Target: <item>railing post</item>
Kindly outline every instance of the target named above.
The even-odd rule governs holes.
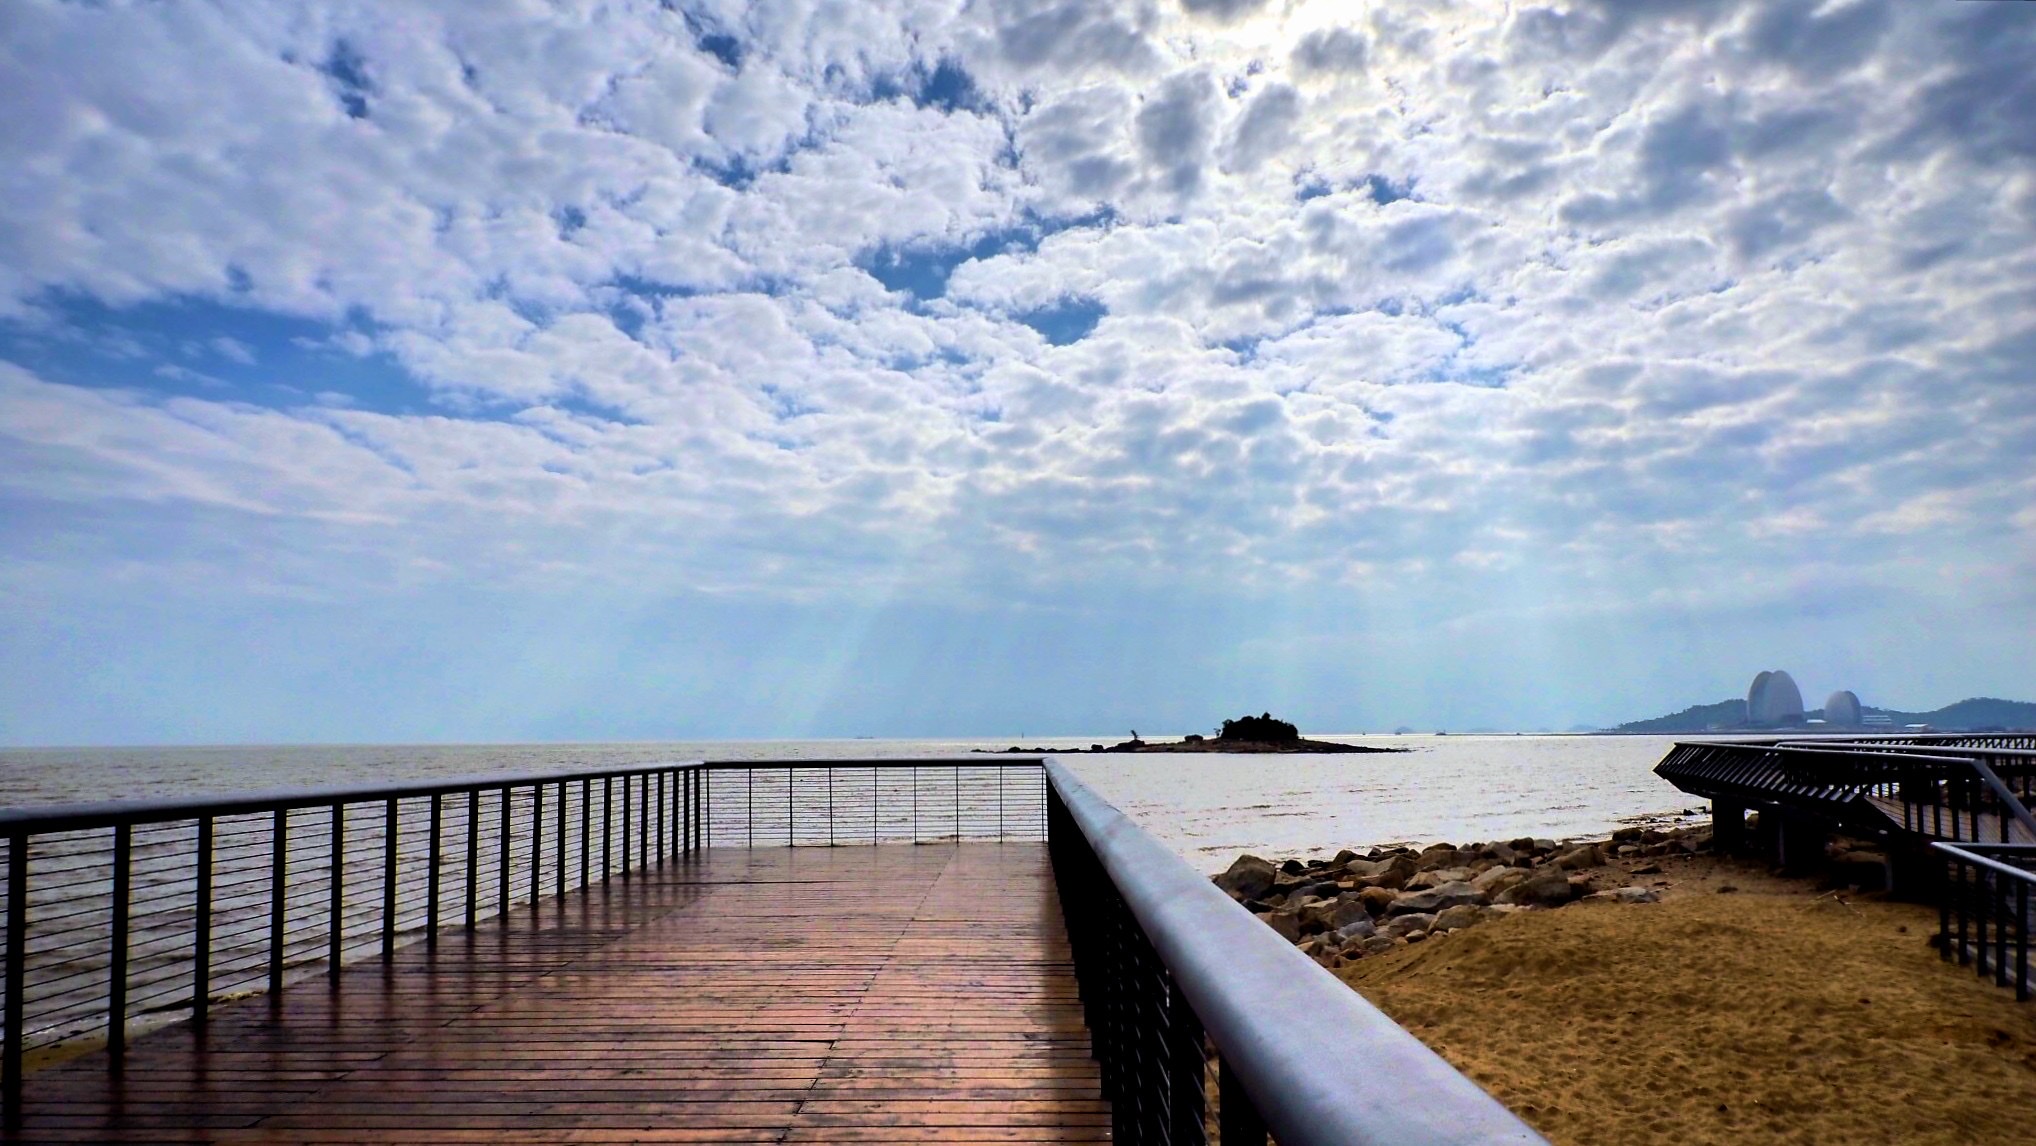
[[[1207,1140],[1205,1085],[1207,1055],[1203,1028],[1178,985],[1169,981],[1167,1026],[1168,1038],[1168,1146],[1204,1146]]]
[[[476,788],[468,791],[464,894],[464,927],[470,933],[476,929],[478,916],[478,889],[480,790]]]
[[[638,833],[638,847],[639,869],[647,872],[650,868],[650,845],[652,828],[657,816],[656,808],[651,797],[650,774],[646,773],[641,776],[641,794]]]
[[[629,879],[631,872],[631,857],[630,850],[631,838],[632,800],[630,777],[624,774],[621,778],[622,797],[621,830],[622,875],[625,881]]]
[[[613,776],[603,776],[602,861],[601,875],[603,884],[608,882],[613,866]]]
[[[442,808],[442,795],[434,792],[430,798],[428,821],[429,838],[427,852],[427,917],[425,927],[425,941],[428,949],[435,949],[441,908]]]
[[[826,777],[828,847],[835,847],[834,818],[834,771],[831,767],[824,769]]]
[[[581,802],[580,843],[579,850],[581,882],[582,887],[589,886],[591,882],[590,853],[591,821],[591,778],[581,780]]]
[[[398,799],[390,798],[385,801],[383,889],[381,932],[381,958],[385,963],[393,959],[397,905],[398,836]]]
[[[336,803],[331,806],[330,823],[330,868],[328,944],[328,978],[336,985],[339,978],[343,951],[344,899],[345,872],[344,855],[344,804]]]
[[[556,817],[556,842],[555,893],[562,908],[567,878],[568,802],[568,781],[560,780],[558,786],[558,797]]]
[[[287,904],[288,810],[280,808],[274,812],[271,829],[272,837],[268,973],[268,987],[271,1010],[279,1008],[284,966]],[[116,906],[116,912],[124,913],[124,902]]]
[[[2017,928],[2016,951],[2016,995],[2018,1001],[2026,1001],[2030,994],[2028,979],[2028,951],[2030,939],[2028,881],[2018,879],[2016,912]]]
[[[9,836],[9,854],[5,986],[0,1022],[4,1022],[4,1039],[0,1039],[0,1103],[4,1103],[4,1118],[11,1128],[20,1118],[23,1075],[23,1039],[28,882],[29,838],[24,833]]]
[[[1219,1057],[1218,1077],[1219,1089],[1219,1136],[1222,1146],[1267,1146],[1267,1131],[1259,1112],[1234,1071]]]
[[[117,1072],[124,1060],[128,981],[132,870],[132,825],[124,823],[115,826],[109,962],[109,993],[107,1047],[110,1062]]]
[[[501,790],[500,813],[498,825],[500,837],[498,851],[499,856],[497,884],[498,902],[498,914],[506,925],[508,919],[511,895],[512,863],[512,788],[506,783]]]
[[[194,959],[192,996],[193,1026],[201,1028],[207,1023],[209,1005],[213,872],[214,818],[209,815],[199,816],[195,863],[196,867]]]
[[[529,876],[531,908],[533,912],[538,911],[541,892],[543,867],[542,860],[543,802],[544,784],[539,782],[533,785],[530,875]]]
[[[745,824],[746,830],[745,837],[746,847],[754,849],[754,788],[755,768],[745,769]]]

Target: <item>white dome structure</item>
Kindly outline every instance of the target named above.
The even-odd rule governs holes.
[[[1750,687],[1747,698],[1747,718],[1750,723],[1758,725],[1773,725],[1801,722],[1804,711],[1800,690],[1787,671],[1775,670],[1759,672]]]
[[[1830,725],[1857,726],[1862,723],[1862,708],[1856,695],[1851,690],[1840,690],[1830,695],[1825,702],[1823,712],[1825,721]]]

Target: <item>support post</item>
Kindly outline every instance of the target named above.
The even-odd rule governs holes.
[[[480,794],[478,788],[468,791],[464,894],[465,900],[464,921],[465,929],[470,933],[474,931],[477,924]]]
[[[335,986],[339,980],[343,950],[345,864],[344,859],[344,805],[336,803],[330,807],[330,852],[328,944],[328,978]]]
[[[393,959],[397,902],[398,832],[398,800],[391,798],[385,801],[385,836],[383,878],[384,882],[381,929],[381,957],[385,963]]]
[[[208,1018],[209,1002],[213,885],[214,818],[208,815],[199,818],[196,854],[196,872],[194,956],[192,992],[193,1027],[203,1028]]]
[[[4,1118],[10,1130],[17,1125],[21,1114],[23,1071],[23,1038],[28,880],[29,838],[21,833],[9,837],[9,851],[6,950],[4,1005],[4,1039],[0,1039],[0,1104],[4,1104]]]
[[[436,949],[441,903],[441,861],[442,793],[433,793],[430,798],[429,813],[429,836],[427,862],[427,914],[425,934],[426,949]]]
[[[271,1010],[279,1009],[285,954],[285,926],[287,906],[288,811],[280,808],[273,813],[272,837],[268,972],[268,990]],[[124,903],[117,905],[116,910],[124,913]]]
[[[1746,826],[1745,819],[1747,809],[1742,803],[1720,799],[1712,799],[1713,847],[1718,853],[1726,855],[1739,855],[1745,851]]]
[[[113,870],[111,931],[109,957],[109,991],[107,1047],[110,1062],[117,1073],[124,1061],[128,982],[131,888],[132,826],[124,823],[115,827]]]
[[[1223,1146],[1266,1146],[1268,1133],[1257,1108],[1228,1063],[1219,1060],[1218,1076],[1219,1088],[1219,1137]]]

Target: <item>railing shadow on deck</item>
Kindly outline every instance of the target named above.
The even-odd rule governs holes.
[[[0,810],[0,834],[7,838],[4,1043],[6,1117],[20,1118],[24,1052],[101,1030],[115,1072],[132,1025],[167,1014],[201,1025],[212,1002],[324,972],[338,985],[342,966],[493,919],[575,889],[691,857],[704,848],[1046,839],[1117,1142],[1206,1143],[1205,1081],[1213,1055],[1224,1146],[1264,1143],[1269,1131],[1283,1145],[1540,1142],[1529,1128],[1405,1031],[1284,941],[1055,761],[998,757],[963,760],[708,762],[264,794],[234,798]]]

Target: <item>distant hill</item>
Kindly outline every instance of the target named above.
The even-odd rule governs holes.
[[[1954,730],[1993,728],[2016,729],[2036,729],[2036,703],[1993,698],[1968,698],[1931,712],[1911,712],[1862,706],[1865,713],[1886,713],[1895,725],[1926,723],[1937,729]]]
[[[1887,715],[1895,730],[1907,724],[1928,724],[1935,730],[1952,731],[1979,729],[2036,729],[2036,703],[1990,698],[1969,698],[1933,711],[1917,712],[1862,706],[1862,713]],[[1711,704],[1693,706],[1674,714],[1619,724],[1614,732],[1664,734],[1743,729],[1746,718],[1746,701],[1736,698]],[[1821,717],[1821,709],[1806,714],[1810,717]]]
[[[1692,706],[1674,714],[1620,724],[1614,731],[1637,733],[1663,733],[1700,732],[1715,728],[1734,728],[1745,724],[1747,713],[1746,701],[1741,697],[1715,703]]]

